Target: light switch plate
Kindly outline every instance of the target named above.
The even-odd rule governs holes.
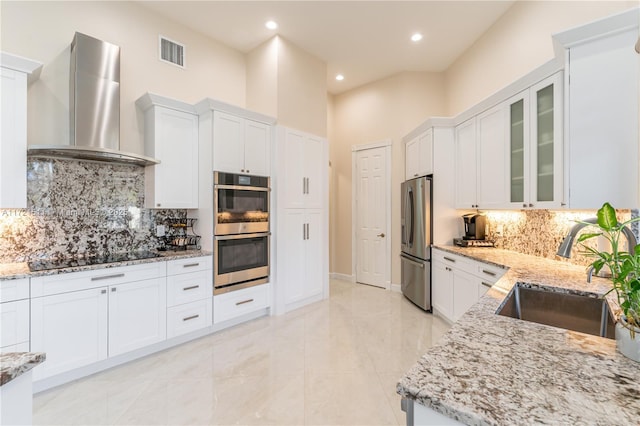
[[[156,228],[156,235],[157,237],[161,237],[165,235],[165,226],[163,225],[157,225]]]

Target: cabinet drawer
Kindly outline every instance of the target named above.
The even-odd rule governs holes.
[[[474,274],[486,282],[493,284],[499,280],[501,276],[505,274],[506,270],[502,268],[484,263],[480,262],[475,262],[475,269]]]
[[[197,257],[183,259],[173,260],[167,262],[167,275],[172,275],[195,272],[202,271],[209,269],[212,269],[212,256],[203,256]]]
[[[188,303],[207,298],[211,298],[213,293],[212,274],[212,270],[203,271],[177,275],[167,277],[167,304],[169,307]]]
[[[201,300],[177,306],[171,307],[167,309],[167,338],[171,338],[204,328],[212,325],[212,296],[210,293],[208,298]]]
[[[265,308],[269,306],[269,292],[270,286],[266,284],[214,296],[213,300],[214,308],[214,323],[219,323],[228,320]]]
[[[19,300],[0,304],[0,347],[3,347],[29,341],[29,333],[30,315],[29,300]]]
[[[89,271],[66,273],[49,276],[31,278],[31,296],[32,298],[88,289],[115,285],[124,283],[156,278],[165,276],[166,270],[166,262],[162,261],[148,263],[110,268],[104,268]]]
[[[29,277],[20,279],[0,280],[0,303],[15,301],[15,300],[28,299],[30,294],[29,285]]]
[[[433,248],[432,252],[432,256],[433,260],[442,262],[445,265],[451,267],[455,267],[459,269],[466,270],[470,268],[472,261],[468,258],[447,252],[441,251]]]

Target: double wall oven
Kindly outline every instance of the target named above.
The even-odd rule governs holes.
[[[220,294],[261,284],[268,282],[270,267],[270,236],[269,227],[270,203],[270,178],[221,172],[214,172],[214,294]]]

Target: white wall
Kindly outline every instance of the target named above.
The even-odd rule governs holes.
[[[273,117],[277,117],[278,111],[278,47],[279,41],[278,37],[274,37],[254,49],[246,55],[247,78],[246,103],[246,107],[251,110]]]
[[[41,78],[29,88],[28,139],[29,144],[67,144],[69,140],[69,48],[75,30],[121,46],[121,149],[143,154],[143,118],[134,105],[135,100],[148,91],[192,103],[209,96],[241,107],[245,105],[245,59],[243,54],[157,15],[133,2],[51,2],[1,1],[1,50],[44,62]],[[186,44],[186,70],[158,61],[158,34]]]

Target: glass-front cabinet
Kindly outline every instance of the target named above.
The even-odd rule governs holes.
[[[562,95],[563,73],[558,72],[508,100],[509,108],[508,132],[509,168],[508,172],[510,192],[509,208],[534,208],[538,209],[559,208],[563,206],[562,129]]]

